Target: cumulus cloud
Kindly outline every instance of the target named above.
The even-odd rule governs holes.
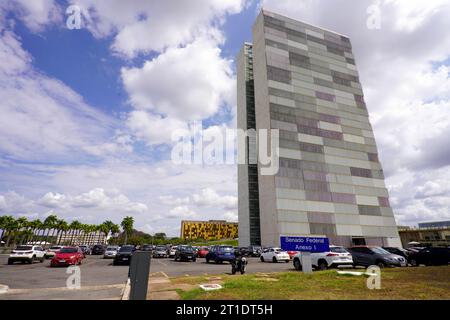
[[[223,214],[223,219],[229,222],[238,222],[238,213],[234,211],[228,211]]]
[[[167,218],[172,219],[192,219],[197,217],[197,214],[186,206],[177,206],[169,211]]]
[[[162,52],[169,47],[183,46],[191,42],[197,37],[206,33],[215,33],[216,29],[227,15],[240,12],[244,4],[245,0],[231,0],[227,1],[215,0],[181,1],[147,1],[133,0],[125,2],[121,0],[98,1],[92,0],[77,0],[70,2],[82,6],[89,14],[89,19],[86,23],[87,28],[97,37],[114,36],[112,48],[115,52],[130,58],[134,57],[140,53],[148,53],[152,51]]]
[[[142,213],[149,210],[146,204],[130,201],[126,196],[115,191],[108,192],[101,188],[97,188],[90,191],[76,196],[59,194],[50,192],[46,194],[40,199],[36,203],[49,208],[57,208],[61,209],[74,208],[87,208],[110,209],[117,211],[122,211],[132,213]]]
[[[193,194],[193,201],[197,206],[204,207],[208,207],[217,206],[222,207],[226,209],[237,209],[237,197],[233,196],[221,196],[214,190],[210,188],[206,188],[202,190],[200,194]]]

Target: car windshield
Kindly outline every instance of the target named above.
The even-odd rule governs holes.
[[[61,246],[54,246],[50,247],[50,249],[58,250],[61,249]]]
[[[182,247],[181,250],[188,251],[188,252],[192,252],[194,249],[191,247]]]
[[[64,248],[59,251],[62,253],[76,253],[78,251],[77,248]]]
[[[387,250],[380,248],[382,247],[374,247],[370,248],[371,251],[378,254],[390,254],[390,252],[386,251]]]
[[[32,246],[19,246],[14,250],[19,251],[28,251],[32,250]]]
[[[135,247],[129,246],[123,246],[125,247],[121,247],[119,251],[120,252],[132,252],[134,248]]]
[[[225,252],[232,252],[234,249],[231,247],[222,247],[218,249],[220,250],[218,251]]]
[[[107,247],[107,249],[105,250],[109,251],[113,251],[117,250],[117,247]]]
[[[347,253],[347,252],[344,248],[340,247],[330,247],[330,251],[336,253]]]
[[[156,250],[161,251],[165,251],[166,249],[166,247],[156,247]]]

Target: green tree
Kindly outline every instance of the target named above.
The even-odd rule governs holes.
[[[127,244],[128,239],[128,235],[129,235],[132,233],[134,221],[133,217],[127,216],[122,220],[121,225],[123,229],[125,237],[124,240],[124,244]]]
[[[58,221],[58,219],[56,215],[50,215],[43,221],[44,226],[43,226],[46,231],[47,229],[47,233],[45,237],[45,242],[49,242],[50,231],[54,229]]]
[[[73,245],[75,235],[77,234],[80,229],[82,225],[79,221],[75,220],[70,223],[69,228],[70,229],[72,234],[70,242],[70,245]]]

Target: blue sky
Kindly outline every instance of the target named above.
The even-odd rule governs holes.
[[[200,166],[176,166],[169,160],[172,147],[171,132],[186,128],[188,121],[202,121],[204,128],[212,132],[235,127],[235,57],[244,41],[251,40],[251,28],[261,5],[271,10],[349,35],[352,42],[384,168],[397,222],[404,224],[414,224],[419,221],[449,218],[449,150],[447,138],[450,131],[449,74],[450,41],[447,2],[438,0],[429,2],[411,1],[408,6],[398,1],[380,1],[382,24],[378,31],[366,27],[367,9],[374,1],[275,1],[213,0],[152,2],[148,1],[95,1],[9,0],[0,4],[0,105],[2,112],[0,123],[0,213],[41,219],[54,212],[68,220],[79,219],[86,223],[97,223],[109,217],[119,223],[124,215],[134,215],[137,226],[144,231],[178,235],[180,219],[237,219],[236,167],[232,165]],[[90,14],[82,16],[83,25],[80,30],[67,30],[65,10],[72,3]]]

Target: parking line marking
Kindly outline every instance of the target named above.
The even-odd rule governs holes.
[[[155,260],[157,261],[164,266],[168,267],[166,266],[168,266],[165,262],[164,264],[161,260]]]

